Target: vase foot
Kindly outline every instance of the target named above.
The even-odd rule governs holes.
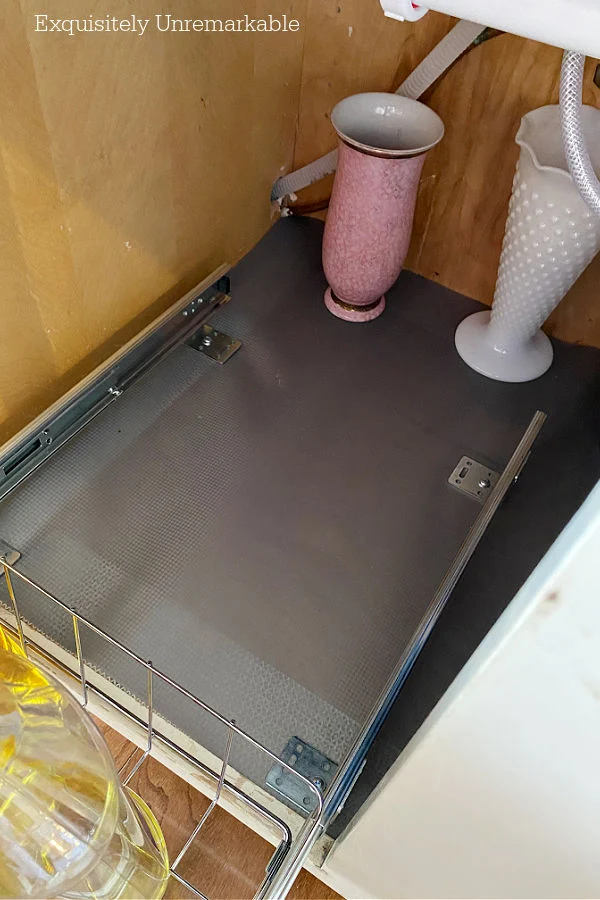
[[[341,319],[351,322],[368,322],[373,320],[379,316],[384,311],[386,303],[385,296],[383,295],[373,303],[366,306],[360,306],[347,303],[340,300],[333,294],[331,288],[327,288],[324,297],[324,301],[327,308],[332,314]]]
[[[526,382],[538,378],[548,370],[553,361],[553,349],[549,338],[539,329],[528,342],[507,349],[495,345],[489,331],[490,311],[483,311],[469,316],[460,323],[455,333],[455,344],[458,354],[473,369],[486,377],[505,382]]]

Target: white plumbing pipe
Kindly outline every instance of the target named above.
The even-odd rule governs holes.
[[[561,70],[560,87],[560,104],[562,136],[567,165],[574,182],[584,200],[595,213],[600,216],[600,182],[594,170],[586,144],[583,131],[582,112],[582,93],[585,56],[579,53],[567,50],[564,54]]]
[[[427,8],[418,5],[409,0],[380,0],[380,4],[386,16],[401,21],[416,21],[423,17],[427,12]]]
[[[433,49],[396,90],[396,94],[416,99],[429,88],[472,43],[475,38],[484,30],[484,26],[461,19],[451,30]],[[271,201],[277,201],[310,185],[335,171],[337,164],[337,148],[313,162],[276,180],[272,188]]]

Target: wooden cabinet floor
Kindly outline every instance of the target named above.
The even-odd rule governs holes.
[[[218,808],[211,814],[177,871],[212,900],[251,900],[263,879],[265,870],[274,848],[248,828],[222,809]],[[156,760],[151,758],[143,764],[130,785],[149,804],[163,831],[171,859],[175,858],[209,804],[209,800]],[[298,877],[289,894],[290,900],[337,900],[339,895],[304,869]],[[100,721],[96,720],[108,743],[118,767],[126,761],[134,746],[124,737]],[[190,900],[195,896],[172,878],[165,895],[170,900]]]

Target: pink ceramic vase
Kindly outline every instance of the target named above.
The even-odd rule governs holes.
[[[441,140],[445,128],[437,114],[420,102],[394,94],[366,93],[351,96],[340,102],[332,111],[331,120],[339,138],[339,158],[323,239],[323,267],[329,286],[325,294],[325,303],[330,312],[346,321],[367,322],[379,316],[385,307],[385,292],[398,278],[408,251],[419,179],[427,151]]]

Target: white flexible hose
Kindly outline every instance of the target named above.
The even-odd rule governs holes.
[[[431,51],[396,90],[397,94],[414,99],[422,95],[471,44],[476,37],[484,30],[483,26],[462,19],[451,30]],[[334,172],[337,165],[337,149],[305,166],[276,180],[272,188],[271,201],[277,201],[300,190]]]
[[[396,90],[396,94],[414,99],[418,99],[455,61],[461,55],[465,52],[475,39],[485,29],[482,25],[465,20],[460,20],[451,30],[431,51]]]
[[[596,214],[600,215],[600,184],[593,167],[585,142],[582,119],[582,93],[585,56],[573,51],[565,51],[562,64],[560,83],[560,101],[562,136],[567,165],[575,184],[586,203]]]
[[[293,172],[281,177],[274,182],[270,200],[275,201],[298,191],[323,178],[336,170],[337,164],[338,150],[336,149],[311,163]]]

